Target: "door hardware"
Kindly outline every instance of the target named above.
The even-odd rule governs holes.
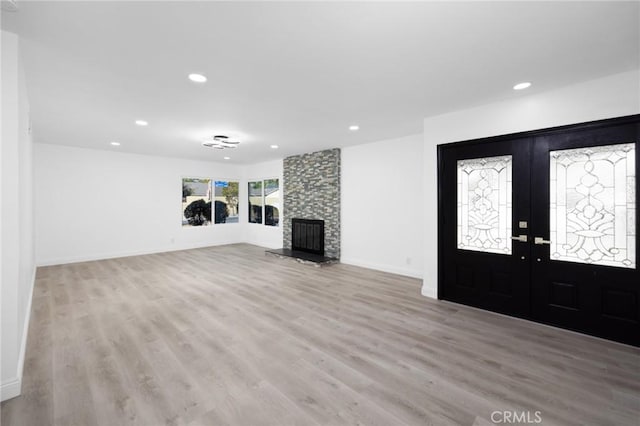
[[[515,236],[511,236],[511,239],[515,241],[523,242],[527,242],[528,240],[528,239],[527,235],[521,234],[522,235]]]
[[[549,240],[545,240],[541,237],[535,237],[534,240],[534,244],[539,245],[545,244],[550,245],[551,243],[551,241]]]

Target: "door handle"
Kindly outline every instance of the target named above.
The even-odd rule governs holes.
[[[511,236],[511,239],[515,241],[524,242],[526,243],[528,240],[528,236],[523,234],[516,236]]]
[[[545,240],[541,237],[535,237],[534,240],[534,244],[538,245],[542,245],[545,244],[550,245],[551,243],[551,241],[549,240]]]

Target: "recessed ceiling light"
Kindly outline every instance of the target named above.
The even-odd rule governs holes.
[[[357,125],[351,125],[350,127],[349,125],[349,130],[352,131],[357,131],[359,130],[359,126]]]
[[[141,126],[147,126],[148,124],[148,122],[144,120],[136,120],[135,123],[136,125]]]
[[[270,145],[270,148],[273,149],[278,149],[279,147],[280,146],[273,144],[275,145]]]
[[[119,142],[113,141],[109,143],[113,146],[120,146],[121,144]]]
[[[522,82],[513,86],[513,89],[516,90],[522,90],[527,88],[531,86],[531,83],[529,82]]]
[[[207,78],[203,75],[195,73],[191,73],[193,74],[189,74],[188,78],[192,81],[198,83],[203,83],[207,81]]]
[[[224,158],[224,160],[229,160],[232,158],[227,156],[226,156],[222,158]]]

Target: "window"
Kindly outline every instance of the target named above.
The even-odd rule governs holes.
[[[207,226],[211,226],[211,179],[203,178],[182,178],[182,227]]]
[[[267,226],[279,226],[281,213],[279,179],[273,178],[257,181],[252,181],[248,182],[248,197],[249,211],[248,213],[249,223],[256,223],[263,224]]]
[[[279,226],[280,212],[280,202],[279,179],[268,179],[264,181],[264,194],[265,216],[265,225],[270,226]]]
[[[262,216],[263,194],[262,189],[263,185],[262,181],[252,181],[248,183],[248,215],[249,223],[262,223]]]
[[[239,219],[239,182],[227,181],[215,181],[214,186],[214,224],[229,223],[238,223]]]

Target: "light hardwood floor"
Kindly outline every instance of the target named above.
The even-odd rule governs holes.
[[[260,248],[246,244],[38,268],[26,357],[23,395],[2,404],[2,426],[89,425],[383,425],[490,425],[493,411],[529,412],[532,421],[537,410],[544,424],[640,424],[640,353],[638,349],[420,296],[421,281],[345,265],[319,268],[269,256]]]

